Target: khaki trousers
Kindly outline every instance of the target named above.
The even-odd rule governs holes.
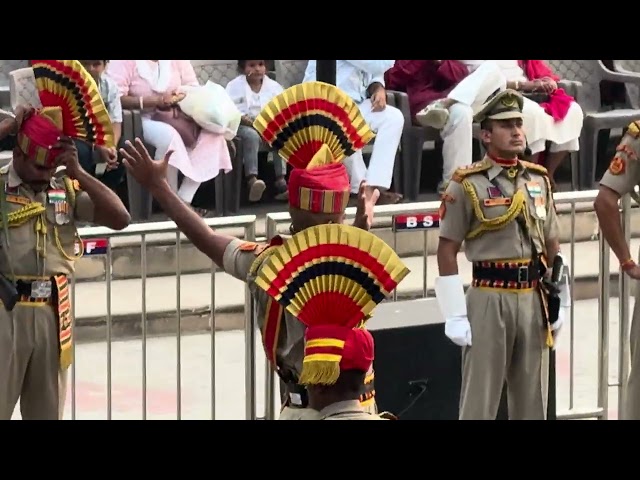
[[[52,306],[46,304],[28,303],[18,303],[11,313],[0,307],[0,419],[7,420],[11,419],[14,408],[19,398],[22,420],[55,420],[59,418],[59,335],[57,317]]]
[[[68,378],[69,368],[59,371],[58,381],[59,397],[59,403],[58,401],[59,409],[59,419],[63,420],[66,397],[68,385]]]
[[[467,298],[468,316],[472,333],[472,346],[463,348],[462,363],[462,381],[459,419],[496,420],[503,388],[506,380],[507,387],[509,419],[546,420],[548,381],[548,348],[546,344],[546,334],[539,294],[535,291],[514,292],[472,287],[468,289]]]

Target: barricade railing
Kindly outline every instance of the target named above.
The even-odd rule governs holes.
[[[631,310],[629,305],[631,294],[631,279],[619,269],[618,284],[619,310],[619,316],[618,320],[619,324],[618,334],[619,338],[618,365],[616,382],[609,385],[618,388],[618,419],[624,419],[624,411],[623,406],[626,394],[627,387],[626,382],[629,372],[630,364],[630,318]],[[631,220],[631,216],[632,208],[637,207],[636,201],[632,201],[630,195],[626,195],[620,200],[622,225],[626,244],[630,245],[632,235]],[[603,248],[610,252],[608,245],[604,244]],[[632,251],[632,257],[636,258],[636,252]],[[609,288],[607,288],[607,294],[609,294]]]
[[[140,237],[140,264],[142,291],[141,305],[142,377],[142,419],[147,418],[147,325],[148,303],[146,285],[148,276],[147,265],[147,239],[150,234],[174,234],[176,265],[176,318],[177,322],[176,343],[177,354],[176,367],[176,416],[180,420],[182,407],[181,356],[181,307],[180,283],[181,271],[180,259],[181,243],[187,238],[178,231],[174,221],[134,224],[119,232],[100,227],[82,228],[80,233],[86,244],[91,244],[91,250],[105,257],[105,275],[107,302],[106,322],[107,360],[107,418],[112,419],[112,309],[112,239],[123,237]],[[597,352],[598,356],[597,405],[591,408],[577,408],[575,398],[576,381],[574,301],[571,308],[569,322],[569,377],[568,410],[558,412],[558,419],[608,418],[609,389],[616,386],[619,390],[619,412],[624,392],[624,383],[628,370],[629,282],[625,275],[619,275],[619,328],[620,332],[617,382],[609,383],[609,365],[610,317],[609,303],[611,291],[609,270],[610,250],[600,233],[598,253],[598,315]],[[411,299],[431,295],[428,285],[429,255],[437,243],[440,201],[376,207],[372,232],[391,232],[392,246],[397,249],[399,234],[405,235],[409,232],[423,235],[421,292],[410,292]],[[258,419],[256,408],[257,382],[256,363],[258,356],[265,357],[261,348],[256,348],[257,326],[250,289],[244,289],[245,382],[246,404],[245,419]],[[563,253],[569,257],[571,293],[575,293],[576,238],[576,212],[592,212],[597,191],[555,193],[556,206],[569,205],[565,213],[571,215],[569,252],[563,248]],[[216,299],[215,274],[218,270],[212,261],[210,302],[211,316],[211,418],[216,419],[216,327]],[[205,219],[209,226],[218,230],[243,228],[243,238],[252,242],[256,237],[256,215]],[[276,394],[276,376],[266,361],[265,389],[265,419],[275,419],[277,415]],[[290,218],[288,212],[268,214],[266,220],[266,237],[270,238],[279,233],[288,233]],[[71,366],[69,395],[71,402],[71,418],[76,419],[76,361]],[[627,241],[631,238],[630,221],[631,203],[626,197],[621,204],[624,229]],[[348,208],[345,222],[351,223],[355,216],[356,208]],[[75,283],[72,278],[72,304],[75,310]],[[394,292],[393,301],[398,300],[398,292]],[[579,258],[580,262],[590,260]]]
[[[600,243],[599,247],[598,344],[598,354],[597,407],[579,409],[575,408],[575,324],[574,319],[575,301],[572,301],[569,323],[569,341],[570,345],[569,362],[569,410],[557,412],[557,419],[583,419],[592,418],[607,419],[608,407],[609,329],[609,250],[603,240],[602,235],[598,235]],[[439,213],[440,201],[379,206],[375,207],[373,232],[392,232],[392,246],[396,249],[398,242],[398,235],[407,232],[422,232],[423,237],[422,268],[422,298],[430,294],[427,283],[429,250],[433,242],[437,243],[437,231],[439,227]],[[555,193],[554,198],[556,206],[567,205],[571,219],[570,251],[562,251],[568,256],[571,267],[570,272],[570,283],[572,296],[575,290],[575,269],[576,261],[575,250],[576,212],[593,212],[593,203],[597,194],[597,190]],[[268,363],[266,369],[265,401],[267,419],[276,419],[275,409],[276,377]],[[291,220],[287,212],[267,214],[267,238],[272,238],[275,234],[287,233]],[[347,208],[345,222],[350,223],[355,218],[356,208]],[[397,300],[398,292],[394,290],[393,301]],[[627,297],[621,297],[621,305],[625,304]],[[625,309],[621,307],[621,319]]]
[[[147,419],[147,315],[148,311],[147,286],[148,273],[147,256],[147,240],[150,235],[163,234],[175,234],[176,298],[176,318],[177,322],[176,341],[176,417],[180,420],[182,413],[182,386],[181,353],[182,329],[181,298],[181,256],[182,242],[187,239],[177,228],[175,223],[171,221],[133,224],[120,232],[101,227],[81,228],[79,233],[85,244],[85,250],[88,255],[99,255],[104,258],[105,266],[106,298],[107,374],[107,419],[111,419],[113,411],[112,398],[112,276],[112,242],[113,238],[140,237],[140,265],[142,290],[141,303],[142,380],[142,418]],[[211,261],[210,307],[211,315],[211,347],[210,358],[211,380],[211,418],[216,419],[216,298],[215,275],[217,268]],[[243,238],[248,241],[254,241],[256,237],[255,225],[256,215],[232,216],[204,220],[208,226],[217,230],[234,229],[243,229]],[[245,383],[248,392],[255,390],[255,374],[254,349],[247,346],[247,362],[245,368]],[[70,386],[67,395],[71,397],[71,418],[76,420],[76,360],[71,364]],[[249,338],[253,337],[251,306],[249,290],[245,287],[245,335]],[[247,394],[247,418],[255,417],[255,402],[251,401]],[[76,281],[72,278],[73,328],[75,332],[75,301]],[[76,356],[76,341],[73,345],[74,360]]]

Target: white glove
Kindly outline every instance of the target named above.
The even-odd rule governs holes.
[[[445,320],[445,335],[457,345],[462,346],[471,346],[471,328],[467,316],[466,299],[462,282],[461,277],[457,275],[442,276],[436,277],[435,291],[440,310]]]
[[[569,275],[568,268],[566,268],[564,273],[560,280],[559,291],[560,306],[557,321],[550,326],[555,336],[554,349],[557,344],[557,340],[565,320],[570,315],[571,301],[571,297],[569,283]],[[566,260],[559,252],[558,254],[563,260],[564,265],[567,265]]]
[[[447,318],[445,322],[445,335],[458,346],[471,346],[472,343],[471,338],[471,329],[470,324],[466,316],[455,317]]]

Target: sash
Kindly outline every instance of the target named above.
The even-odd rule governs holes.
[[[69,285],[66,275],[55,275],[53,278],[56,284],[57,292],[57,309],[59,329],[60,357],[60,369],[63,370],[67,369],[73,361],[71,308],[69,292]]]
[[[262,338],[266,356],[274,368],[277,368],[276,361],[276,354],[279,335],[281,325],[284,315],[284,310],[283,306],[271,297],[269,297],[266,308],[263,328],[262,331]]]
[[[272,297],[268,297],[262,331],[261,332],[262,341],[266,356],[272,365],[277,371],[276,356],[280,327],[282,323],[284,314],[284,308],[276,301]],[[253,275],[259,267],[266,256],[271,254],[275,251],[271,247],[282,245],[283,241],[281,236],[276,236],[267,244],[266,248],[262,249],[249,269],[249,274]]]

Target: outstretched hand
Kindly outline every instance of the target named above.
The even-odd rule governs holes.
[[[150,188],[161,184],[166,181],[166,174],[169,161],[173,151],[169,150],[161,161],[152,159],[143,143],[138,137],[133,145],[128,139],[125,143],[125,148],[121,148],[120,151],[124,158],[123,163],[125,167],[144,188]]]

